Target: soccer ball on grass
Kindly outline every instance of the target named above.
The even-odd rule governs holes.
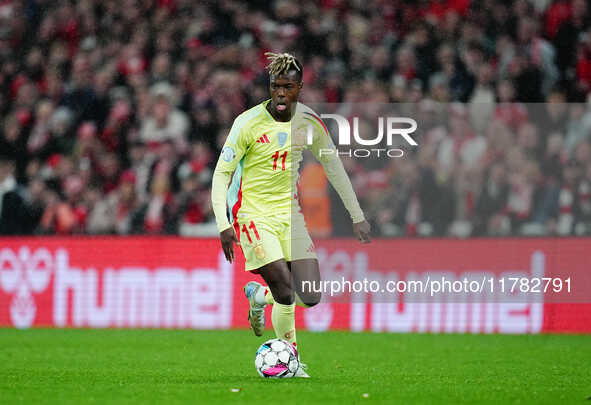
[[[296,348],[290,343],[284,340],[275,338],[267,341],[260,346],[257,351],[255,357],[255,367],[260,376],[267,378],[289,378],[294,377],[300,365]]]

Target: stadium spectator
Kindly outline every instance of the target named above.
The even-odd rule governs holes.
[[[154,85],[150,90],[151,99],[150,102],[151,106],[150,111],[143,124],[140,133],[140,137],[142,141],[148,144],[153,148],[158,148],[165,141],[172,141],[178,154],[186,153],[189,124],[186,114],[173,106],[174,88],[168,83],[162,82]]]
[[[26,233],[30,231],[31,221],[26,203],[19,190],[14,174],[15,164],[11,157],[7,156],[0,156],[0,234],[5,235],[16,235]]]
[[[125,235],[131,233],[131,221],[139,207],[139,199],[135,189],[136,183],[136,176],[133,171],[127,170],[121,174],[118,187],[101,200],[94,205],[88,216],[87,232],[93,234],[114,234]]]

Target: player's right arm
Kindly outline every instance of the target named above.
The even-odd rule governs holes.
[[[353,223],[353,231],[357,238],[363,243],[370,243],[370,226],[365,218],[358,201],[350,180],[345,170],[330,136],[324,124],[320,124],[322,120],[314,114],[310,114],[310,121],[316,128],[310,150],[323,167],[327,177],[330,182],[339,195],[350,215]]]
[[[220,154],[212,179],[212,190],[211,195],[213,212],[215,216],[218,229],[220,233],[220,239],[225,256],[228,261],[232,262],[234,258],[233,243],[238,241],[234,231],[228,219],[227,212],[227,194],[228,188],[232,175],[240,161],[246,152],[248,147],[247,140],[243,130],[244,123],[240,116],[234,122]]]

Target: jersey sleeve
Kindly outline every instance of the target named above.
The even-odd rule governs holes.
[[[248,134],[245,123],[239,117],[234,122],[220,154],[215,170],[232,174],[248,149],[249,145]]]
[[[222,232],[231,226],[228,220],[226,206],[227,192],[231,176],[248,149],[249,145],[248,135],[244,119],[238,117],[234,122],[220,154],[212,179],[212,193],[211,191],[212,206],[219,232]]]
[[[353,223],[358,223],[365,219],[349,178],[338,155],[338,152],[323,121],[317,115],[313,114],[307,113],[307,120],[313,131],[313,138],[310,150],[323,167],[328,179],[337,192],[350,215]]]

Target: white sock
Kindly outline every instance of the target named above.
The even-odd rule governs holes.
[[[265,295],[267,288],[263,286],[261,286],[257,291],[254,296],[254,300],[256,304],[261,306],[265,306],[267,303],[265,299]]]

